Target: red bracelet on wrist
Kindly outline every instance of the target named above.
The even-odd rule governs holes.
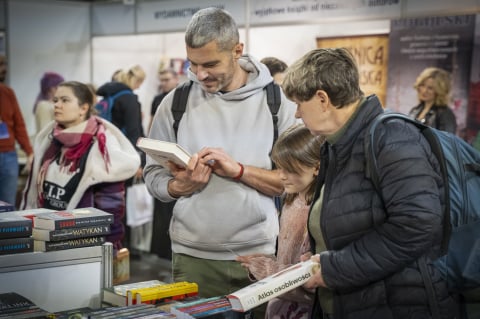
[[[243,175],[244,171],[244,167],[243,164],[239,163],[238,163],[240,167],[240,172],[234,177],[233,178],[234,180],[239,181]]]

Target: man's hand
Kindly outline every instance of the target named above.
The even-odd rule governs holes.
[[[211,167],[214,173],[220,176],[231,178],[237,177],[242,169],[240,164],[229,155],[221,148],[215,148],[207,147],[209,148],[204,148],[198,152],[199,159],[202,163]]]
[[[171,196],[177,198],[181,196],[187,196],[205,187],[209,180],[213,169],[199,160],[198,154],[194,154],[186,167],[180,167],[171,162],[168,165],[173,178],[168,182],[168,191]]]

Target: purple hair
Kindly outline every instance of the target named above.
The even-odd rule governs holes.
[[[49,99],[48,94],[51,88],[54,87],[58,86],[60,83],[64,81],[63,77],[57,73],[53,72],[45,72],[42,77],[40,81],[40,87],[41,89],[39,94],[38,94],[34,104],[33,111],[34,114],[36,110],[37,103],[42,100],[47,100]]]

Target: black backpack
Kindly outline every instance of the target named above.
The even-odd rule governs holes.
[[[433,152],[440,163],[442,176],[444,181],[445,194],[444,235],[442,242],[442,252],[443,256],[436,260],[434,264],[446,280],[449,290],[463,295],[468,302],[468,300],[476,302],[480,301],[480,152],[460,138],[450,133],[429,127],[403,114],[391,112],[387,112],[380,115],[372,122],[367,131],[364,144],[365,150],[367,175],[371,178],[375,188],[379,192],[379,184],[377,171],[376,152],[373,148],[375,139],[374,135],[377,125],[384,121],[397,120],[405,121],[414,125],[418,128],[429,143]],[[429,280],[429,276],[421,269],[424,280]],[[431,298],[433,291],[429,289],[429,283],[425,282]]]

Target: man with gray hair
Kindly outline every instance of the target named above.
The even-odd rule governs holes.
[[[151,194],[165,202],[176,200],[170,227],[173,255],[172,261],[174,281],[190,281],[198,283],[200,295],[205,297],[224,295],[250,284],[247,271],[235,259],[237,255],[263,254],[274,255],[278,230],[278,216],[273,197],[281,194],[283,189],[278,173],[272,169],[270,154],[274,137],[274,127],[271,114],[267,103],[265,86],[273,80],[267,67],[249,55],[244,55],[236,23],[229,13],[217,8],[208,8],[199,11],[193,16],[187,27],[185,36],[187,56],[190,63],[188,77],[192,82],[185,113],[178,127],[178,139],[173,128],[174,119],[171,110],[174,93],[168,94],[161,103],[153,121],[150,138],[178,143],[193,154],[186,167],[169,166],[164,168],[148,157],[144,173],[145,181]],[[278,132],[282,132],[295,123],[295,105],[281,93],[281,103],[278,115]]]

